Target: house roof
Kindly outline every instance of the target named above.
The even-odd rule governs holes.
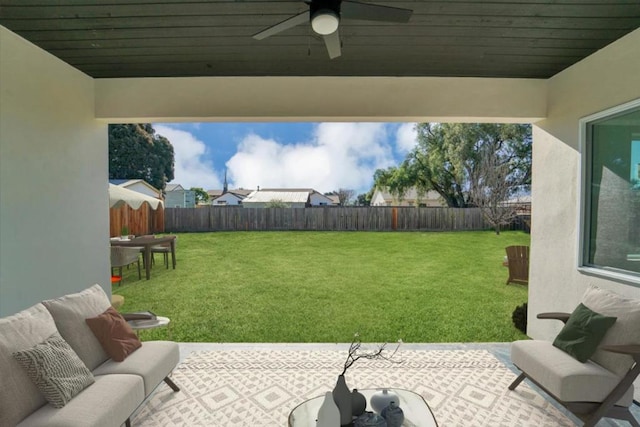
[[[254,40],[253,35],[292,16],[309,10],[306,2],[289,0],[280,1],[195,0],[187,2],[147,0],[133,4],[123,0],[24,0],[3,2],[0,12],[0,24],[87,74],[95,78],[218,76],[394,76],[547,78],[574,64],[632,31],[640,26],[640,2],[633,0],[578,1],[568,0],[504,0],[488,2],[484,0],[447,1],[423,0],[366,0],[367,3],[413,9],[409,22],[399,24],[348,19],[341,20],[339,30],[343,55],[330,61],[322,38],[310,31],[310,25],[305,23],[263,40]]]
[[[244,200],[247,196],[247,194],[243,194],[239,193],[234,190],[230,190],[223,194],[219,194],[214,196],[209,195],[212,200],[215,200],[229,194],[241,200]]]
[[[165,192],[168,192],[180,190],[186,190],[179,184],[166,184],[165,187]]]
[[[325,199],[329,202],[333,203],[333,200],[329,197],[312,188],[265,188],[258,190],[261,192],[265,192],[278,193],[279,196],[274,198],[284,201],[286,200],[282,200],[282,194],[287,193],[295,193],[306,194],[305,202],[309,196],[314,195],[319,196]],[[286,196],[289,197],[294,197],[292,196]]]
[[[310,191],[281,191],[261,190],[259,191],[255,191],[250,194],[244,199],[243,203],[266,203],[277,200],[286,203],[305,203],[309,200]]]
[[[240,188],[241,189],[236,189],[228,190],[227,193],[231,193],[240,197],[245,197],[255,190],[244,189]],[[211,197],[214,198],[219,197],[224,194],[223,193],[224,190],[220,189],[215,189],[211,190],[207,190],[207,194]]]
[[[325,197],[328,197],[332,202],[332,203],[337,205],[340,204],[339,196],[334,194],[335,195],[329,195]]]
[[[318,192],[312,188],[263,188],[258,191],[282,192],[299,192],[316,193],[320,193]]]

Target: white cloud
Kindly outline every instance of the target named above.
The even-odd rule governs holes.
[[[392,148],[387,141],[387,128],[384,124],[372,123],[323,123],[316,126],[312,141],[292,144],[284,144],[272,139],[267,139],[255,134],[247,135],[239,144],[237,153],[227,162],[230,180],[234,187],[252,188],[285,187],[296,187],[313,188],[321,192],[326,192],[343,188],[353,189],[360,193],[369,190],[375,170],[379,168],[385,168],[394,164]]]
[[[404,123],[397,128],[396,135],[396,148],[399,153],[404,154],[408,153],[415,147],[417,139],[417,133],[415,129],[416,123]]]
[[[170,141],[174,148],[175,162],[175,166],[174,179],[170,182],[182,185],[184,188],[197,187],[201,187],[205,189],[218,188],[222,188],[222,184],[215,171],[212,162],[206,158],[207,150],[206,144],[187,131],[174,128],[166,125],[154,124],[154,128],[158,134],[164,136]]]

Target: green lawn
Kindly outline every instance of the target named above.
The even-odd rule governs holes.
[[[183,342],[349,342],[356,330],[365,342],[394,341],[401,337],[406,342],[506,342],[525,337],[512,325],[511,316],[513,309],[527,300],[527,288],[520,285],[505,285],[508,270],[501,264],[505,254],[504,247],[513,244],[529,244],[529,235],[519,232],[454,232],[438,233],[412,232],[394,233],[372,232],[219,232],[179,234],[177,242],[177,270],[165,269],[159,255],[150,280],[138,280],[136,269],[126,270],[124,286],[114,286],[114,293],[125,296],[124,312],[148,310],[171,318],[171,339]],[[143,339],[166,339],[168,333],[164,328],[141,333]]]

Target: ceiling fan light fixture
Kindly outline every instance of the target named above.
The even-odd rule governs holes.
[[[316,12],[312,17],[311,22],[312,27],[315,32],[320,35],[328,35],[334,33],[338,29],[339,21],[339,17],[337,13],[332,10],[328,9],[321,9]]]

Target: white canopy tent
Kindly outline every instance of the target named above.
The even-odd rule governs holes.
[[[132,209],[136,210],[140,208],[144,202],[150,203],[149,204],[154,211],[159,207],[163,207],[163,202],[159,199],[148,196],[141,193],[124,188],[113,184],[109,184],[109,196],[110,202],[109,204],[110,208],[116,208],[125,204],[129,205]]]

